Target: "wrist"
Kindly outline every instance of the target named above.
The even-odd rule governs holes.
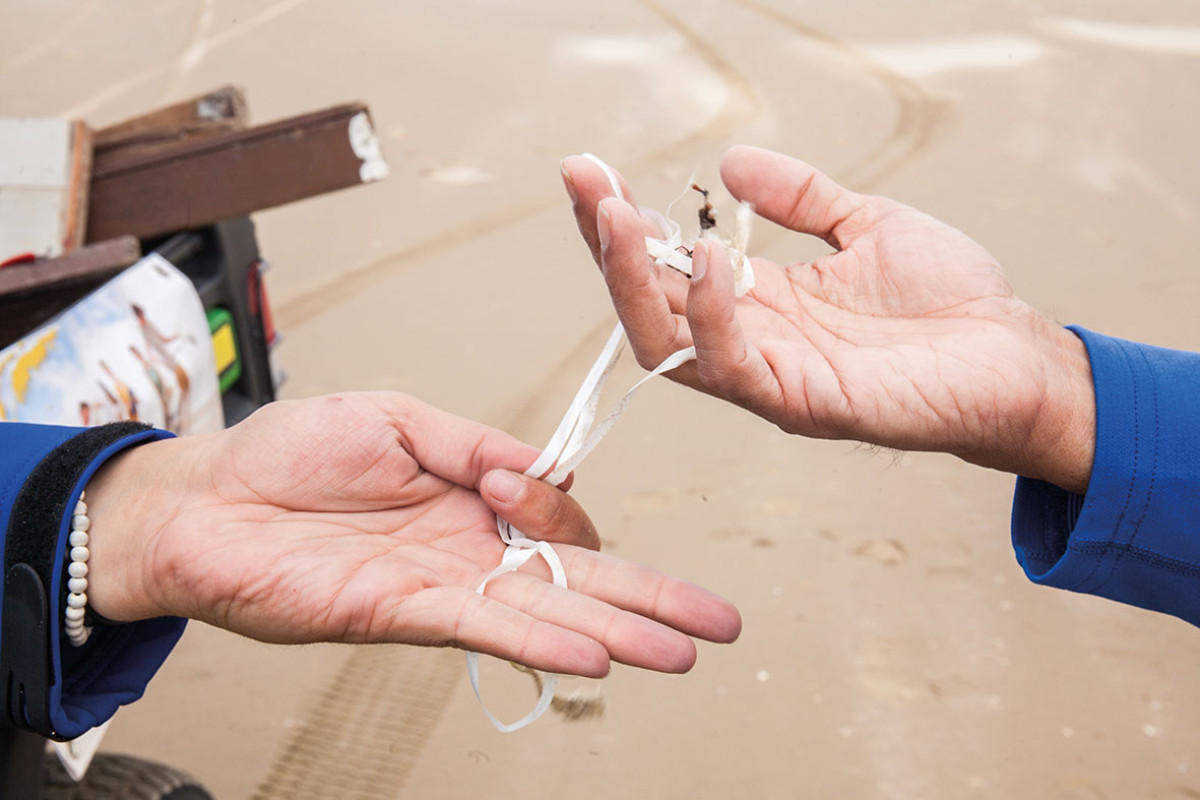
[[[1046,359],[1046,388],[1029,441],[1017,472],[1022,476],[1041,480],[1078,494],[1086,492],[1092,469],[1096,437],[1095,392],[1090,360],[1086,347],[1080,338],[1065,328],[1046,322],[1050,330],[1042,351]]]
[[[98,615],[115,622],[128,622],[170,614],[163,606],[155,568],[154,549],[162,530],[178,508],[180,495],[179,483],[172,480],[173,467],[179,462],[178,451],[185,443],[177,439],[150,442],[127,449],[107,461],[88,482],[87,497],[90,521],[89,538],[89,605]]]

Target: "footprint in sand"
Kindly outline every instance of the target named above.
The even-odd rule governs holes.
[[[1072,776],[1060,779],[1054,785],[1049,796],[1057,800],[1106,800],[1107,796],[1102,789],[1089,780],[1079,777]]]
[[[753,537],[759,537],[760,532],[754,528],[742,527],[728,527],[715,529],[710,533],[710,537],[715,540],[724,541],[743,539]]]
[[[678,504],[678,497],[676,492],[668,489],[661,490],[638,492],[623,498],[622,504],[625,510],[643,512],[662,512],[674,510]]]
[[[874,560],[886,566],[897,566],[905,562],[908,557],[907,549],[900,541],[890,538],[868,539],[853,549],[852,554],[858,557]]]

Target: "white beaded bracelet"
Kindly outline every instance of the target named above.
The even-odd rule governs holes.
[[[84,624],[86,614],[89,561],[90,552],[88,547],[90,520],[87,514],[87,507],[82,492],[74,510],[69,538],[68,591],[65,613],[65,629],[71,644],[77,647],[82,646],[88,639],[92,629]]]

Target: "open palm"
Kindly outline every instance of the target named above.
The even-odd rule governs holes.
[[[137,448],[113,468],[156,476],[155,504],[166,510],[148,516],[166,521],[148,534],[140,557],[147,580],[140,594],[107,594],[94,599],[104,614],[124,619],[165,613],[201,619],[259,639],[280,642],[339,641],[461,646],[553,671],[601,676],[610,658],[655,670],[684,671],[696,657],[688,634],[719,640],[735,638],[740,623],[733,607],[704,590],[631,563],[592,552],[598,538],[584,512],[560,490],[517,475],[524,488],[514,503],[505,503],[489,492],[486,475],[494,469],[521,470],[534,460],[537,451],[500,432],[462,420],[401,395],[378,392],[272,404],[229,432]],[[474,589],[499,562],[505,546],[495,531],[497,511],[532,537],[565,543],[555,546],[568,572],[568,589],[557,588],[533,567],[494,581],[483,598]],[[103,521],[106,510],[93,506],[93,518]]]
[[[1091,453],[1070,452],[1070,468],[1065,463],[1064,438],[1089,430],[1090,376],[1081,342],[1015,297],[992,255],[965,235],[901,203],[849,192],[807,164],[767,151],[744,147],[731,149],[722,163],[722,177],[734,197],[749,201],[759,215],[790,229],[820,237],[836,250],[812,261],[780,265],[756,259],[754,291],[739,299],[734,298],[732,270],[723,249],[698,242],[693,263],[704,277],[693,281],[648,259],[642,239],[652,228],[633,206],[613,197],[603,172],[583,158],[564,162],[579,225],[601,264],[611,294],[641,364],[650,367],[675,350],[695,343],[698,361],[671,376],[742,405],[790,432],[825,438],[850,438],[893,447],[951,452],[978,463],[1040,477],[1085,482]]]

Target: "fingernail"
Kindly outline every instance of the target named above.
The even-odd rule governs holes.
[[[566,167],[564,159],[560,164],[560,170],[565,188],[572,203],[577,202],[577,194],[575,184],[573,177]]]
[[[524,489],[524,483],[518,476],[510,472],[502,470],[498,470],[490,474],[487,481],[489,493],[500,502],[510,504],[516,500]]]
[[[611,216],[603,203],[598,207],[597,218],[597,230],[600,244],[600,248],[602,252],[608,249],[611,236]]]
[[[709,258],[708,245],[702,242],[697,242],[694,246],[692,254],[692,271],[691,278],[692,282],[699,282],[704,276],[707,269]]]

